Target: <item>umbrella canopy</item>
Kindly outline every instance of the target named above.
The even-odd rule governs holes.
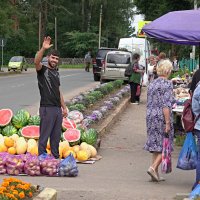
[[[190,45],[200,45],[200,10],[186,10],[182,11],[178,11],[170,12],[160,17],[148,24],[144,26],[142,30],[146,33],[146,35],[152,38],[158,39],[158,40],[172,43]]]

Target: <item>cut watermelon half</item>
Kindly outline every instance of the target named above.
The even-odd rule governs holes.
[[[3,127],[9,124],[13,116],[13,113],[11,109],[1,109],[0,112],[0,126]]]
[[[23,127],[21,131],[21,135],[26,138],[29,138],[38,139],[40,134],[39,135],[40,131],[40,127],[35,125],[30,125],[32,126],[27,126]]]
[[[65,141],[66,140],[69,142],[75,142],[80,140],[81,133],[80,130],[76,129],[68,129],[63,133],[63,137]]]
[[[76,128],[76,123],[72,120],[68,118],[63,118],[62,125],[62,127],[64,131],[68,129],[72,129]]]

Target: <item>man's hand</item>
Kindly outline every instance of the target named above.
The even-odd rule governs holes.
[[[63,117],[67,117],[68,116],[68,112],[69,112],[68,108],[64,108],[63,110],[62,108],[62,113]]]
[[[48,36],[44,38],[43,45],[42,47],[45,49],[48,49],[54,45],[52,44],[51,43],[51,38]]]

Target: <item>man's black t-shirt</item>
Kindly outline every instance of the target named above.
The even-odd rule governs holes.
[[[55,69],[51,69],[43,65],[41,69],[42,70],[37,71],[37,73],[38,85],[41,97],[40,104],[40,106],[48,106],[46,107],[54,106],[61,107],[60,94],[59,88],[60,84],[59,74],[57,70]]]
[[[194,74],[192,78],[192,82],[190,87],[190,91],[193,93],[197,85],[197,84],[200,80],[200,69],[198,69]]]

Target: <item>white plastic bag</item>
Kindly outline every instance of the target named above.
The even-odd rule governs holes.
[[[142,86],[148,86],[149,82],[148,79],[148,73],[145,72],[143,76],[143,79]]]

